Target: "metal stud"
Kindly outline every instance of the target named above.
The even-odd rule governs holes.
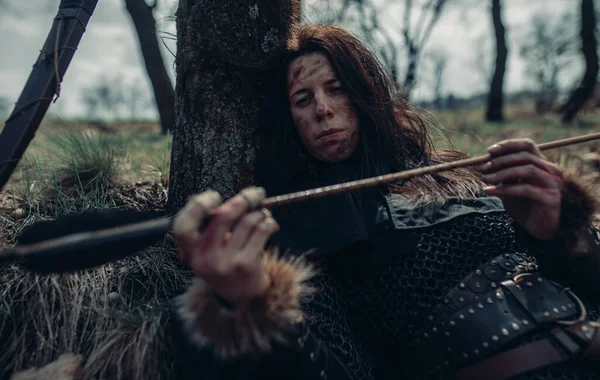
[[[445,366],[449,366],[451,364],[447,361],[444,361]]]
[[[469,308],[468,311],[470,314],[474,314],[475,312],[475,310],[473,308]]]
[[[477,306],[479,309],[483,309],[484,307],[484,305],[482,303],[478,303]]]
[[[458,299],[461,303],[465,301],[464,297],[460,296]]]
[[[488,342],[483,342],[482,345],[484,348],[488,348],[489,346]]]
[[[433,327],[432,330],[433,332],[437,332],[438,331],[437,327]]]
[[[492,259],[490,262],[491,265],[497,265],[498,263],[499,262],[495,259]]]
[[[499,337],[495,335],[493,335],[492,338],[492,340],[496,342],[497,341],[499,340]]]
[[[459,284],[459,288],[461,289],[465,289],[466,285],[462,282],[460,283]]]
[[[542,314],[547,317],[551,315],[550,314],[548,311],[546,311]]]
[[[529,321],[525,319],[523,320],[522,321],[523,325],[526,326],[529,324]]]
[[[455,322],[452,320],[449,322],[450,326],[455,326]]]
[[[444,299],[444,303],[447,304],[451,303],[450,302],[450,300],[448,299]]]
[[[311,360],[314,360],[315,354],[312,352],[310,352],[309,356]]]
[[[446,331],[445,333],[444,331],[445,336],[449,337],[450,335],[450,333]]]
[[[490,297],[489,296],[486,300],[487,303],[491,304],[493,303],[493,299]]]
[[[581,327],[581,329],[583,332],[587,332],[589,330],[588,326],[585,325]]]
[[[559,312],[560,311],[556,308],[553,308],[553,312],[558,314]]]
[[[509,331],[505,328],[504,328],[502,330],[501,329],[502,335],[507,336],[509,335]]]
[[[493,288],[497,288],[498,285],[494,282],[493,282],[489,285]]]
[[[466,317],[462,314],[460,314],[459,317],[459,319],[464,320],[465,318]]]
[[[475,349],[474,352],[475,355],[479,355],[480,353],[481,352],[477,349]]]
[[[527,281],[526,284],[527,287],[532,287],[533,285],[533,283],[529,281]]]
[[[425,333],[423,334],[425,338],[428,338],[429,337],[428,333]]]
[[[322,379],[326,379],[326,374],[324,370],[321,370],[320,375],[320,376]]]
[[[448,352],[452,352],[452,348],[450,347],[448,347]]]
[[[482,273],[481,269],[478,269],[475,271],[476,275],[481,275]]]
[[[434,318],[433,315],[429,315],[428,318],[431,322]]]
[[[522,288],[518,283],[516,286],[517,289],[522,290]]]
[[[567,308],[563,305],[562,304],[561,308],[563,311],[567,311]]]
[[[512,323],[512,328],[515,330],[519,330],[520,328],[520,326],[516,323]]]
[[[464,359],[467,359],[468,358],[468,354],[467,353],[463,353],[463,355],[462,355]]]
[[[537,280],[539,282],[543,282],[543,279],[540,277],[538,277]]]
[[[499,299],[503,299],[503,294],[501,292],[497,292],[496,295],[497,298]]]

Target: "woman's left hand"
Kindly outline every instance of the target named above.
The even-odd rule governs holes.
[[[555,237],[559,227],[561,200],[561,191],[563,184],[563,176],[560,168],[547,160],[533,141],[529,139],[509,139],[489,147],[488,151],[492,159],[480,167],[483,180],[489,185],[484,189],[489,195],[498,197],[502,200],[507,213],[533,236],[539,239],[547,240]]]

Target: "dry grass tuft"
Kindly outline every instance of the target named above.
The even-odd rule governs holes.
[[[34,367],[41,367],[55,360],[65,353],[81,354],[84,358],[83,378],[123,378],[132,379],[169,378],[173,361],[169,356],[170,341],[167,332],[171,316],[169,301],[189,281],[189,272],[182,267],[169,242],[165,241],[162,246],[149,249],[138,256],[111,263],[95,269],[69,274],[41,276],[24,270],[14,263],[1,268],[0,279],[3,285],[0,294],[0,346],[4,348],[0,353],[0,378],[4,378],[15,372]]]

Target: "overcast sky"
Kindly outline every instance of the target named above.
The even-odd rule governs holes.
[[[141,88],[145,97],[150,98],[150,86],[145,74],[140,56],[135,33],[122,0],[99,0],[97,7],[63,81],[61,96],[57,103],[51,106],[49,113],[73,117],[82,117],[86,115],[86,109],[82,100],[85,89],[103,81],[119,79],[125,88]],[[442,92],[463,96],[483,91],[486,87],[483,77],[478,71],[477,54],[482,49],[493,49],[494,45],[489,12],[484,0],[480,0],[477,7],[467,12],[459,8],[449,8],[435,28],[428,44],[429,50],[443,50],[449,54],[448,66],[444,75]],[[22,89],[49,31],[55,15],[58,1],[54,0],[5,0],[13,3],[14,13],[0,9],[0,97],[6,97],[14,104]],[[510,51],[506,87],[508,91],[516,91],[529,85],[524,74],[524,64],[518,56],[518,41],[526,34],[528,22],[535,13],[547,14],[549,18],[560,18],[567,10],[577,10],[580,0],[504,0],[504,14]],[[162,0],[157,14],[159,31],[174,33],[174,22],[171,17],[176,6],[176,0]],[[402,0],[388,0],[383,23],[392,31],[399,29]],[[431,96],[430,85],[425,77],[418,85],[414,94],[416,98],[426,99]],[[165,56],[172,76],[174,58],[165,50]],[[580,67],[574,67],[569,74],[569,81],[580,75]],[[174,50],[174,40],[166,43]],[[309,3],[322,3],[326,0],[314,0]],[[41,2],[49,5],[40,7]]]

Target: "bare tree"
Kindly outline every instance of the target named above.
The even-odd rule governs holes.
[[[496,45],[496,54],[494,74],[491,81],[486,114],[486,120],[494,122],[504,121],[504,116],[503,110],[504,104],[504,93],[503,89],[508,51],[505,33],[505,29],[502,18],[502,0],[492,0],[491,13],[495,33]]]
[[[559,94],[560,88],[559,78],[561,73],[574,62],[576,47],[576,40],[572,21],[568,14],[561,15],[558,21],[552,21],[551,14],[539,14],[534,16],[529,34],[520,46],[520,55],[526,60],[526,70],[538,94],[536,101],[536,112],[541,113],[550,111]]]
[[[267,78],[270,63],[280,46],[287,40],[292,23],[299,22],[300,2],[289,0],[239,0],[235,2],[226,2],[219,0],[180,0],[177,15],[177,51],[176,118],[173,137],[168,209],[174,211],[180,208],[191,194],[210,188],[220,192],[224,197],[228,197],[253,182],[260,104],[264,98],[264,90],[261,86]]]
[[[154,92],[154,96],[161,123],[161,128],[163,135],[171,130],[174,124],[175,100],[175,94],[173,85],[168,75],[158,41],[156,27],[156,23],[153,12],[159,0],[151,0],[151,4],[146,3],[146,0],[125,0],[126,7],[131,17],[137,33],[146,70]]]
[[[427,42],[435,25],[439,19],[445,6],[449,2],[446,0],[428,0],[422,3],[420,16],[413,22],[412,13],[415,7],[413,0],[404,0],[404,21],[402,29],[402,33],[404,40],[405,58],[408,62],[403,84],[404,91],[409,96],[416,82],[416,75],[421,53]]]
[[[470,62],[475,70],[475,73],[479,75],[483,82],[485,83],[486,91],[490,88],[494,72],[494,66],[495,60],[493,54],[493,48],[489,40],[489,36],[485,35],[481,35],[475,39],[475,49],[472,61]]]
[[[117,118],[122,115],[120,108],[124,102],[123,77],[116,76],[111,78],[104,76],[95,84],[82,89],[82,100],[86,107],[88,117],[98,120]]]
[[[593,0],[581,0],[581,10],[580,33],[581,50],[585,59],[586,67],[583,77],[580,84],[573,92],[567,101],[561,109],[563,113],[562,121],[566,123],[571,123],[579,111],[593,94],[599,72],[598,47],[596,32],[597,28],[596,21],[596,11]]]
[[[441,108],[442,104],[442,95],[441,90],[443,86],[443,80],[447,65],[448,61],[448,54],[445,50],[437,49],[425,55],[425,59],[430,63],[432,78],[432,87],[433,97],[432,95],[433,105],[437,108]]]
[[[364,42],[379,56],[390,71],[397,83],[402,85],[402,89],[407,97],[409,97],[417,81],[417,73],[423,51],[427,44],[434,28],[441,16],[447,4],[454,0],[405,0],[401,8],[403,22],[400,27],[388,27],[381,24],[381,16],[393,5],[390,0],[380,3],[373,0],[342,0],[338,5],[337,12],[332,12],[330,4],[326,5],[330,11],[324,14],[337,14],[334,22],[343,23],[356,31]],[[398,62],[399,54],[403,54],[401,61],[406,63],[402,77]],[[403,45],[399,49],[397,43],[403,39]],[[399,35],[394,39],[394,34]]]

